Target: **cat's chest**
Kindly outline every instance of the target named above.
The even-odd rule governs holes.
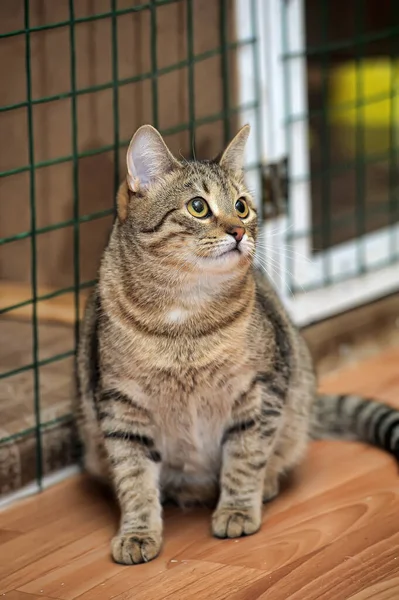
[[[222,421],[212,423],[201,416],[183,415],[179,423],[165,421],[160,432],[160,444],[163,461],[165,468],[183,472],[188,476],[215,469],[220,461],[221,443],[224,429]]]
[[[233,392],[229,387],[213,389],[209,386],[204,385],[193,390],[192,394],[185,396],[170,397],[166,403],[160,401],[156,411],[160,445],[164,464],[169,468],[183,472],[188,476],[217,470],[220,462],[223,435],[231,419],[231,411],[233,399]]]
[[[181,404],[179,410],[163,412],[163,419],[159,431],[159,437],[158,441],[162,457],[161,478],[161,488],[164,494],[182,504],[189,502],[192,495],[201,500],[205,501],[213,496],[220,472],[223,436],[230,412],[227,403],[224,411],[212,411],[209,405],[195,405],[193,397],[184,408]]]
[[[170,396],[167,401],[160,399],[151,403],[157,405],[156,413],[159,427],[167,448],[173,448],[176,442],[187,447],[195,447],[202,452],[214,445],[219,445],[224,430],[231,417],[232,396],[230,389],[215,389],[203,387],[194,389],[191,394]]]

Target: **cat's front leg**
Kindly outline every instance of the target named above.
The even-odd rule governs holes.
[[[281,420],[281,411],[276,407],[268,412],[267,420],[265,417],[265,391],[260,383],[255,383],[248,393],[241,396],[235,404],[232,415],[233,421],[230,427],[226,430],[223,442],[222,465],[220,480],[220,496],[217,508],[213,515],[212,522],[212,529],[214,536],[222,538],[233,538],[255,533],[261,527],[263,487],[266,467],[271,455],[275,439]]]
[[[161,456],[155,445],[155,429],[150,413],[127,396],[115,390],[109,390],[102,393],[98,401],[98,416],[103,434],[115,491],[121,510],[120,528],[111,545],[112,555],[115,561],[122,564],[136,564],[150,561],[158,555],[162,544],[162,511],[160,499],[159,481]]]

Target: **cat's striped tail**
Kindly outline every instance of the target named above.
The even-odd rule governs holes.
[[[399,460],[399,411],[385,404],[352,395],[332,396],[324,395],[318,397],[314,405],[312,417],[311,435],[314,439],[331,438],[351,439],[365,442],[379,447],[391,453]]]

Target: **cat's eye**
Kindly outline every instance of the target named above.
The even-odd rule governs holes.
[[[203,198],[199,197],[194,197],[196,198],[191,199],[187,205],[188,212],[193,216],[197,218],[204,218],[212,215],[208,204]]]
[[[248,216],[249,212],[249,208],[247,203],[244,198],[240,198],[235,204],[235,208],[237,213],[240,218],[245,218]]]

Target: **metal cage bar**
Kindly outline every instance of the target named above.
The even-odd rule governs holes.
[[[36,207],[34,157],[34,135],[33,116],[31,100],[32,96],[31,61],[30,14],[29,0],[24,0],[25,43],[26,92],[27,101],[28,139],[29,165],[30,220],[31,232],[30,243],[31,259],[31,277],[32,301],[32,359],[34,404],[35,426],[36,450],[36,476],[37,482],[40,488],[42,481],[42,450],[41,427],[40,404],[40,384],[39,361],[39,336],[37,306],[37,259],[36,228]]]

